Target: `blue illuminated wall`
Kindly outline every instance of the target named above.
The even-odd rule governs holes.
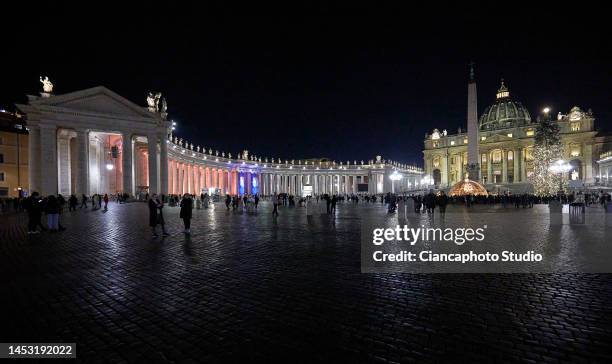
[[[239,194],[242,195],[245,193],[245,184],[244,177],[241,173],[240,175],[239,180]]]

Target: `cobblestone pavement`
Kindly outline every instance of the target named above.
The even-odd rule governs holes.
[[[1,342],[77,342],[77,357],[85,362],[247,362],[281,360],[288,362],[431,362],[450,361],[489,362],[494,361],[557,362],[610,362],[612,358],[612,275],[576,274],[428,274],[361,274],[360,269],[359,223],[361,214],[386,214],[381,204],[363,206],[339,205],[336,219],[316,216],[308,222],[303,208],[282,208],[279,217],[273,220],[268,203],[262,205],[258,214],[228,212],[219,203],[215,209],[195,210],[191,238],[183,236],[177,208],[166,207],[165,212],[171,237],[151,239],[146,204],[111,205],[109,211],[79,211],[62,215],[65,232],[26,236],[24,216],[0,216],[0,265],[3,289],[0,308]]]

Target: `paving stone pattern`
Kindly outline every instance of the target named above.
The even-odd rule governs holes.
[[[207,363],[226,362],[378,362],[383,363],[418,362],[612,362],[612,275],[576,274],[429,274],[361,274],[360,269],[360,216],[386,214],[381,204],[339,204],[335,218],[317,215],[308,219],[303,208],[281,207],[279,218],[272,218],[270,203],[263,202],[258,213],[229,212],[219,203],[214,209],[194,210],[191,238],[183,235],[177,207],[164,208],[171,237],[151,239],[147,207],[143,203],[111,204],[108,212],[82,210],[61,215],[67,231],[27,236],[25,215],[0,216],[0,269],[3,278],[0,313],[1,331],[0,342],[76,342],[78,362],[203,362]],[[514,214],[529,214],[529,210],[508,212],[509,225]]]

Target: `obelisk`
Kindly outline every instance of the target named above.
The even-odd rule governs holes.
[[[479,130],[477,110],[477,92],[476,83],[474,75],[474,65],[473,61],[470,65],[470,77],[468,85],[468,102],[467,117],[468,139],[468,157],[467,172],[469,180],[480,182],[481,178],[480,179],[479,136]]]

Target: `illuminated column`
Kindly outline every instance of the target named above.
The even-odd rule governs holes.
[[[508,176],[507,170],[508,166],[507,159],[507,151],[503,150],[502,151],[502,183],[507,183],[508,181],[507,175]]]
[[[177,166],[178,179],[177,194],[182,195],[183,193],[184,187],[183,189],[184,183],[183,164],[182,162],[179,162]]]
[[[76,142],[77,157],[76,160],[76,167],[77,171],[75,187],[77,196],[84,194],[89,195],[89,188],[88,190],[89,183],[89,135],[87,131],[82,129],[77,129]],[[125,170],[124,173],[124,181],[125,179]],[[130,184],[131,186],[131,179]]]
[[[193,164],[189,163],[187,167],[188,168],[189,180],[189,194],[195,194],[194,175],[194,168]]]
[[[488,184],[492,183],[492,170],[491,155],[493,154],[487,151],[486,156],[487,154],[487,182]]]
[[[173,193],[176,194],[180,194],[179,188],[180,184],[180,180],[179,163],[175,160],[173,164],[174,184]]]
[[[167,147],[168,141],[166,136],[162,134],[160,137],[160,189],[161,187],[160,193],[164,195],[168,195],[168,181],[169,183],[168,174],[168,158]]]
[[[149,177],[149,190],[151,194],[155,193],[159,193],[158,184],[157,185],[158,179],[157,156],[157,137],[154,133],[147,136],[148,155]]]
[[[131,134],[124,132],[122,135],[122,163],[123,185],[123,193],[128,193],[131,197],[134,193],[133,180],[132,176],[133,168],[133,149],[132,138]],[[83,141],[87,147],[89,144],[89,139],[83,140]],[[88,159],[87,157],[86,162],[87,164]]]
[[[520,168],[521,172],[520,174],[521,178],[521,182],[527,181],[526,164],[526,153],[525,149],[521,149],[523,150],[520,150]]]
[[[49,125],[41,124],[40,129],[41,169],[41,189],[40,193],[45,196],[52,194],[57,194],[58,184],[57,153],[57,129],[55,125]]]
[[[515,183],[520,182],[519,164],[520,162],[521,156],[520,149],[515,149],[513,154],[513,170],[514,174],[513,181]]]
[[[168,160],[168,189],[167,194],[173,194],[173,185],[174,175],[172,165],[173,167],[173,162],[172,160]]]

